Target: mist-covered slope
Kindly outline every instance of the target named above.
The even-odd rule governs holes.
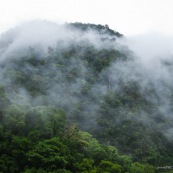
[[[53,138],[58,136],[64,143],[63,133],[70,139],[66,133],[72,128],[75,134],[77,133],[71,124],[75,124],[80,130],[84,130],[89,132],[103,144],[115,146],[121,154],[125,154],[132,157],[132,161],[141,163],[154,165],[155,167],[173,164],[173,159],[172,138],[173,118],[172,114],[173,92],[172,78],[173,70],[171,55],[167,58],[163,57],[154,58],[148,63],[143,59],[128,48],[122,34],[112,30],[108,26],[90,24],[74,23],[60,25],[44,21],[33,21],[22,25],[8,31],[1,36],[0,45],[0,54],[1,86],[0,90],[1,120],[1,135],[3,136],[6,130],[14,135],[27,136],[29,140],[32,140],[31,133],[36,135],[38,131],[43,131],[36,138],[40,140]],[[122,172],[128,171],[135,173],[139,169],[146,173],[143,167],[137,164],[133,167],[131,161],[131,166],[123,165],[124,159],[121,163],[120,159],[110,160],[122,166],[123,169],[116,167],[117,171]],[[92,156],[93,162],[95,166],[102,165],[100,160],[109,160],[106,155],[102,156]],[[73,165],[65,164],[65,160],[58,163],[68,170],[82,172]],[[85,145],[89,137],[74,136],[73,140],[82,141],[81,145]],[[32,148],[28,155],[31,162],[29,162],[34,168],[33,152],[37,150]],[[15,122],[16,117],[20,118],[17,122],[18,126],[14,126],[13,121]],[[53,126],[52,120],[57,117],[57,124]],[[25,133],[20,133],[20,128],[27,128]],[[65,118],[63,116],[67,117],[68,123],[65,125]],[[47,141],[46,144],[52,143],[54,141]],[[51,114],[56,116],[51,120]],[[72,144],[66,146],[68,149]],[[62,115],[63,110],[66,115]],[[66,125],[68,130],[64,130]],[[25,166],[21,164],[23,170]],[[6,141],[5,137],[1,137]],[[97,173],[101,168],[99,167]]]
[[[5,87],[11,102],[22,104],[43,105],[51,104],[65,108],[72,112],[79,107],[84,114],[94,114],[98,106],[99,98],[110,89],[108,82],[108,78],[102,74],[109,66],[113,62],[116,60],[122,61],[126,59],[125,52],[118,50],[124,48],[117,44],[115,40],[110,40],[119,38],[119,34],[110,35],[105,30],[112,31],[103,25],[101,29],[93,29],[89,26],[97,26],[89,24],[88,25],[89,30],[84,32],[80,28],[80,24],[78,29],[74,29],[75,24],[56,25],[45,21],[37,21],[13,29],[2,36],[1,51],[2,51],[1,58],[2,83]],[[80,115],[81,119],[88,116]],[[103,30],[104,34],[99,34]],[[88,107],[84,106],[85,103]],[[120,47],[117,49],[114,47]]]

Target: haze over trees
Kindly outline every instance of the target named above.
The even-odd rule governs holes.
[[[14,28],[1,35],[0,44],[0,80],[0,172],[7,173],[14,172],[32,173],[46,172],[53,173],[68,173],[72,172],[87,173],[154,173],[158,171],[157,167],[173,165],[173,150],[172,146],[173,126],[173,111],[172,107],[173,99],[173,87],[172,83],[173,63],[171,57],[158,57],[153,64],[149,66],[145,63],[123,43],[124,36],[118,32],[111,29],[106,25],[85,24],[79,23],[68,23],[61,25],[45,21],[33,21]]]

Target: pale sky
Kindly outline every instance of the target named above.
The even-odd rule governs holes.
[[[147,32],[159,32],[170,35],[173,35],[173,0],[0,0],[0,33],[1,33],[14,26],[21,23],[29,20],[38,19],[45,19],[56,22],[80,22],[87,23],[104,24],[102,25],[108,24],[110,28],[115,30],[127,36],[135,35]]]

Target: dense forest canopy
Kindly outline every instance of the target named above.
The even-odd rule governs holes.
[[[7,173],[21,172],[28,173],[33,172],[68,173],[73,172],[92,173],[148,173],[161,172],[166,171],[156,168],[173,165],[173,129],[173,110],[172,106],[173,102],[173,87],[172,83],[173,65],[171,57],[167,58],[157,58],[151,67],[144,64],[121,40],[125,37],[118,32],[110,29],[108,25],[102,26],[103,25],[75,23],[66,23],[61,25],[45,21],[33,21],[14,28],[1,35],[0,44],[0,68],[1,72],[0,79],[0,168],[0,172]],[[169,168],[167,171],[172,172]]]

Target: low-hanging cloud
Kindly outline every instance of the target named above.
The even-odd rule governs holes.
[[[99,100],[95,100],[102,95],[100,91],[104,89],[106,91],[104,86],[98,84],[97,92],[95,92],[96,85],[90,86],[88,82],[90,76],[94,75],[86,61],[81,59],[87,51],[89,53],[96,52],[90,58],[94,60],[96,53],[103,49],[109,50],[114,48],[114,46],[118,46],[115,41],[113,42],[109,41],[109,39],[115,38],[104,31],[99,32],[91,28],[84,32],[66,23],[62,25],[45,21],[35,21],[27,22],[8,31],[1,36],[0,50],[1,76],[1,85],[3,85],[8,93],[9,98],[12,103],[35,105],[44,105],[42,104],[55,105],[65,108],[71,113],[73,108],[74,110],[81,109],[78,104],[81,103],[87,107],[81,110],[86,117],[89,115],[94,115],[98,107]],[[80,92],[87,92],[90,90],[86,98],[81,96]],[[32,89],[38,91],[38,93],[32,93]],[[29,85],[32,83],[34,88]],[[105,38],[105,42],[101,40]]]
[[[149,104],[155,105],[155,108],[150,116],[146,109],[140,109],[138,117],[134,118],[134,121],[141,121],[147,126],[153,122],[154,117],[161,116],[164,121],[168,121],[172,120],[172,102],[173,80],[172,76],[173,72],[173,59],[172,61],[173,50],[171,46],[173,42],[172,37],[159,34],[151,33],[129,38],[116,38],[116,42],[110,40],[115,37],[109,35],[104,32],[100,33],[92,29],[83,32],[72,27],[67,24],[62,25],[44,21],[34,21],[26,23],[11,30],[1,36],[0,51],[1,75],[1,83],[5,88],[9,95],[9,99],[14,103],[22,104],[41,105],[45,104],[51,105],[53,104],[67,109],[69,117],[75,110],[75,114],[83,115],[86,126],[90,126],[92,122],[95,126],[95,121],[96,117],[99,113],[99,108],[104,100],[104,96],[110,92],[120,93],[123,89],[122,86],[128,86],[131,81],[137,83],[139,92]],[[91,59],[96,58],[91,52],[103,50],[101,49],[118,51],[118,58],[114,61],[106,68],[101,71],[99,75],[99,80],[94,79],[98,83],[87,82],[93,78],[90,66],[82,57],[87,53]],[[163,133],[166,137],[171,136],[172,129],[169,126],[164,129]],[[34,90],[43,91],[40,94],[30,93],[31,89],[28,83],[33,83],[35,87]],[[118,111],[124,111],[128,118],[131,113],[122,106]],[[35,66],[34,61],[29,64],[27,57],[32,57],[37,59]],[[20,83],[15,84],[17,78],[27,84],[24,86]],[[29,79],[23,79],[20,73],[24,74]],[[82,95],[81,92],[86,92],[86,95]],[[22,64],[18,61],[23,59]],[[122,60],[125,56],[128,59]]]
[[[128,84],[129,81],[133,81],[138,84],[141,95],[145,97],[146,100],[150,103],[151,107],[154,105],[153,111],[150,115],[146,117],[145,111],[141,110],[141,116],[145,123],[154,126],[153,119],[161,118],[163,122],[171,122],[173,119],[173,108],[172,110],[173,102],[172,98],[173,94],[173,77],[172,79],[173,71],[173,51],[172,47],[173,43],[173,37],[159,33],[149,33],[140,35],[129,38],[125,38],[122,40],[120,40],[121,43],[127,45],[129,49],[133,51],[134,60],[129,62],[122,62],[118,64],[116,63],[111,66],[112,83],[116,84],[119,77],[124,83]],[[172,127],[168,125],[167,127],[164,127],[162,132],[167,138],[171,136],[172,131]],[[118,77],[114,74],[119,74]]]

